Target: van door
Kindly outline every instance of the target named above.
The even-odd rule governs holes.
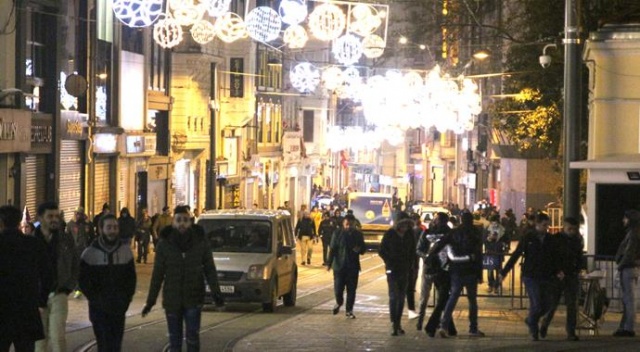
[[[277,266],[279,295],[281,295],[289,292],[291,288],[292,272],[293,264],[295,261],[295,252],[292,254],[285,254],[277,258]],[[291,243],[286,229],[291,227],[285,225],[285,220],[279,219],[274,224],[275,231],[277,231],[277,239],[280,248],[280,243],[285,247],[291,247]]]

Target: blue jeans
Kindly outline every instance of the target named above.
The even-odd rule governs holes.
[[[464,275],[460,275],[459,273],[451,272],[451,294],[447,302],[441,322],[441,327],[449,327],[452,322],[452,315],[463,288],[463,286],[466,290],[469,303],[469,318],[470,322],[469,329],[470,334],[478,331],[478,316],[477,293],[478,278],[476,274]]]
[[[527,277],[523,277],[523,279],[529,300],[529,310],[527,320],[527,324],[529,328],[529,333],[532,334],[537,335],[539,331],[539,321],[541,317],[547,315],[552,307],[553,295],[557,289],[548,280],[538,279]]]
[[[637,282],[638,276],[636,268],[626,268],[619,271],[622,298],[623,312],[622,318],[618,329],[629,331],[634,331],[635,319],[635,305],[634,286]]]
[[[337,305],[343,305],[344,301],[344,295],[345,287],[347,292],[346,305],[346,312],[352,312],[355,301],[357,285],[358,285],[359,271],[356,269],[343,269],[338,272],[334,272],[334,292]]]
[[[389,306],[390,318],[394,328],[400,328],[402,315],[404,307],[404,303],[407,289],[408,279],[408,275],[400,273],[387,273],[388,290],[389,298]]]
[[[184,308],[177,312],[166,312],[166,316],[168,328],[170,344],[169,352],[177,352],[181,351],[183,335],[183,320],[186,326],[186,337],[187,351],[192,352],[196,352],[200,350],[199,335],[201,320],[201,308],[199,305],[198,307]]]

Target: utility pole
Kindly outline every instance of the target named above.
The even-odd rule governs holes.
[[[577,161],[579,156],[579,124],[580,102],[580,59],[578,50],[579,45],[575,0],[565,0],[565,36],[563,41],[564,47],[564,108],[563,112],[564,118],[564,178],[563,201],[564,216],[578,218],[580,213],[579,176],[579,170],[570,168],[570,162]]]
[[[216,99],[217,80],[216,63],[211,63],[210,70],[210,116],[210,128],[209,132],[210,136],[210,150],[209,161],[207,167],[206,198],[206,209],[211,210],[217,209],[216,204],[216,130],[215,126],[216,114],[218,103]]]

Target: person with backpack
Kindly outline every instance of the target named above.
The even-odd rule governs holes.
[[[451,291],[450,296],[446,304],[438,334],[444,338],[450,336],[447,328],[452,320],[453,311],[464,287],[469,301],[469,333],[471,337],[485,337],[484,333],[478,329],[478,317],[477,290],[478,284],[482,282],[482,236],[480,230],[473,225],[473,215],[465,211],[461,216],[461,225],[443,238],[430,249],[429,254],[437,253],[444,249],[448,257],[451,279]]]
[[[634,337],[635,333],[634,329],[635,323],[635,299],[634,292],[638,279],[638,269],[640,266],[640,212],[631,208],[624,213],[623,224],[626,229],[626,234],[618,248],[615,258],[620,279],[622,298],[623,312],[619,327],[613,334],[614,337]]]

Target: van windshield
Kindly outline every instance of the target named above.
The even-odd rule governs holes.
[[[271,223],[267,221],[255,220],[218,219],[212,220],[204,220],[198,221],[198,225],[202,226],[214,252],[229,252],[252,253],[270,253],[272,250],[271,235]]]

